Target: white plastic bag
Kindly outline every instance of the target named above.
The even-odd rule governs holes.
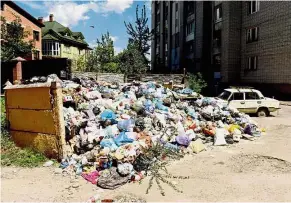
[[[217,128],[216,131],[214,138],[214,144],[215,146],[219,146],[226,145],[227,144],[225,138],[225,129],[223,128]]]

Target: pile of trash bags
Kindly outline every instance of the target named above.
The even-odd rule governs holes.
[[[137,181],[143,178],[145,174],[142,167],[139,167],[137,159],[145,149],[151,148],[154,144],[159,143],[165,148],[182,153],[199,153],[211,145],[219,146],[237,143],[242,139],[252,140],[261,135],[261,131],[249,116],[228,107],[215,98],[201,96],[188,88],[171,90],[153,82],[136,82],[121,84],[115,84],[103,82],[98,82],[91,78],[76,78],[61,81],[63,92],[63,111],[66,133],[66,141],[73,151],[67,157],[63,159],[60,165],[64,172],[80,175],[86,180],[103,188],[114,189],[131,181]],[[180,99],[188,97],[193,99],[188,100]]]

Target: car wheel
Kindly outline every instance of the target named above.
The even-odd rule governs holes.
[[[260,108],[257,112],[257,116],[260,117],[267,117],[269,113],[267,109],[263,108],[261,110]]]

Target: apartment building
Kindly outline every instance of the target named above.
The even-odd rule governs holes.
[[[220,84],[244,84],[263,87],[279,87],[275,90],[286,92],[291,91],[291,1],[228,1],[196,2],[178,1],[176,2],[152,2],[152,28],[156,29],[157,33],[152,42],[152,68],[158,72],[162,67],[167,72],[184,69],[188,72],[193,72],[202,71],[211,87]],[[163,41],[163,22],[164,10],[162,9],[164,4],[174,5],[178,5],[178,8],[168,10],[171,22],[168,26],[172,26],[169,35],[170,38],[178,32],[180,36],[170,40]],[[167,53],[164,48],[166,42],[171,44],[166,46],[174,53]],[[188,16],[193,16],[194,22],[192,27],[189,23]],[[165,61],[165,67],[157,66],[157,61]],[[175,53],[176,38],[179,38],[178,51]]]
[[[184,70],[192,72],[196,70],[200,71],[202,66],[210,66],[210,46],[208,45],[211,41],[211,16],[207,15],[207,13],[211,13],[211,2],[181,1],[152,1],[152,28],[154,29],[155,33],[152,43],[151,51],[152,63],[152,69],[156,72],[183,72]]]
[[[42,47],[42,42],[41,44],[42,37],[41,30],[44,25],[31,15],[12,1],[1,1],[1,17],[4,17],[8,25],[18,17],[20,18],[21,22],[21,24],[24,29],[28,34],[25,40],[29,41],[33,41],[34,45],[34,49],[32,53],[28,56],[24,58],[27,60],[35,60],[43,58],[41,53]]]

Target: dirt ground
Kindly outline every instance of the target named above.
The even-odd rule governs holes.
[[[149,194],[145,194],[148,184],[148,179],[143,180],[141,184],[135,183],[131,183],[113,191],[98,189],[97,186],[88,183],[80,177],[75,179],[54,173],[55,168],[36,168],[32,169],[14,168],[2,168],[1,177],[1,201],[28,201],[37,202],[41,201],[52,202],[76,202],[85,201],[93,195],[100,194],[102,198],[111,198],[121,194],[134,194],[148,201],[169,201],[173,202],[190,201],[245,201],[291,201],[291,106],[282,106],[279,114],[275,113],[273,116],[266,118],[254,118],[259,124],[267,130],[267,134],[254,141],[249,141],[243,140],[238,144],[222,147],[211,147],[208,150],[197,155],[188,155],[183,159],[172,163],[168,168],[169,172],[175,175],[189,175],[189,179],[183,180],[169,179],[184,193],[179,193],[175,191],[167,185],[162,185],[165,191],[165,196],[161,195],[156,184],[154,184]]]

